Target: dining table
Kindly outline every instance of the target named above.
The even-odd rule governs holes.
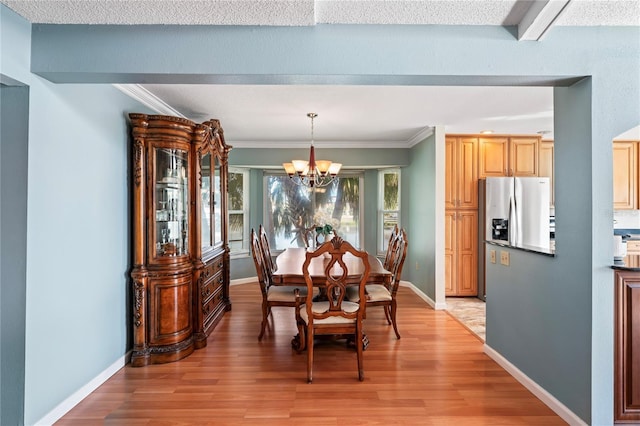
[[[287,285],[306,286],[302,268],[306,258],[306,253],[310,248],[296,248],[286,248],[276,259],[276,269],[273,273],[272,285]],[[314,298],[320,300],[327,295],[323,291],[326,284],[325,267],[330,258],[322,257],[313,258],[309,266],[309,271],[314,287],[320,288],[320,294]],[[389,284],[392,279],[392,273],[384,268],[381,262],[376,256],[368,254],[368,259],[370,266],[370,272],[366,284]],[[358,284],[363,270],[362,261],[349,253],[346,253],[343,259],[348,270],[347,283]],[[292,339],[291,344],[294,349],[299,350],[302,344],[299,333]],[[367,335],[363,332],[363,349],[368,348],[369,340]],[[342,274],[342,270],[339,265],[335,265],[330,273]],[[347,341],[352,340],[353,336],[349,336]],[[334,338],[341,338],[345,336],[334,336]]]
[[[306,285],[304,278],[302,269],[306,256],[306,252],[312,249],[294,247],[285,249],[276,259],[276,269],[273,273],[273,285]],[[367,284],[388,284],[392,281],[392,276],[391,272],[385,269],[380,261],[376,256],[369,254],[368,258],[370,266],[370,271]],[[329,258],[317,257],[312,260],[309,266],[309,270],[314,286],[323,287],[326,281],[325,272],[325,265]],[[344,257],[345,264],[349,273],[347,277],[347,281],[351,280],[351,283],[357,284],[363,268],[362,263],[359,259],[348,253]],[[341,272],[336,264],[334,272]]]

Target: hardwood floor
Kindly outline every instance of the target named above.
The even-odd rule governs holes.
[[[405,286],[399,289],[398,324],[402,339],[396,340],[392,326],[387,326],[382,309],[368,309],[365,329],[371,343],[364,354],[365,382],[358,382],[355,350],[347,348],[341,341],[316,344],[313,384],[306,384],[306,355],[291,350],[290,341],[296,331],[292,308],[274,308],[273,318],[262,342],[258,342],[261,317],[258,283],[231,286],[233,310],[227,314],[209,338],[207,347],[176,363],[134,368],[127,365],[58,421],[55,425],[241,425],[553,425],[566,423],[485,354],[479,339],[444,311],[435,311]]]

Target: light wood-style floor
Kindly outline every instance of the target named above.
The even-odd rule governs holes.
[[[391,326],[387,326],[381,308],[368,309],[365,330],[371,343],[364,354],[365,382],[358,382],[355,352],[340,342],[316,344],[313,384],[306,384],[306,355],[291,350],[290,341],[296,331],[291,308],[274,308],[274,322],[262,342],[258,342],[261,297],[256,283],[231,286],[233,310],[227,314],[209,338],[207,347],[176,363],[135,368],[126,366],[63,417],[56,425],[278,425],[552,425],[567,424],[485,354],[480,340],[444,311],[435,311],[405,286],[399,290],[398,322],[402,340],[396,340]]]

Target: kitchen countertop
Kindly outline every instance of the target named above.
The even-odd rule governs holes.
[[[510,248],[533,253],[542,254],[542,255],[554,257],[555,255],[555,249],[547,248],[543,248],[535,246],[526,246],[528,245],[515,246],[511,245],[504,241],[496,240],[485,240],[485,243],[492,245],[508,248]]]
[[[628,240],[640,240],[640,229],[614,229],[614,235],[626,235],[630,236],[626,239]]]
[[[614,261],[612,268],[617,270],[636,271],[640,271],[640,255],[626,255],[622,261]]]

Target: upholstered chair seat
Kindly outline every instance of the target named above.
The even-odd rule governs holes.
[[[388,243],[387,254],[383,265],[392,275],[391,282],[380,284],[368,284],[365,286],[366,300],[367,307],[382,306],[388,323],[393,325],[397,340],[401,337],[398,330],[397,323],[397,302],[396,297],[401,277],[404,262],[406,258],[408,245],[406,230],[404,229],[399,230],[395,228]],[[351,285],[346,288],[346,295],[348,300],[356,303],[360,301],[358,285]]]
[[[269,286],[267,293],[267,301],[272,302],[278,301],[279,302],[290,302],[295,303],[296,299],[295,289],[298,289],[300,296],[307,296],[307,287],[283,286]],[[313,292],[316,294],[317,290]]]
[[[315,319],[314,322],[316,325],[325,324],[346,324],[355,322],[358,318],[347,318],[339,316],[333,316],[322,319]],[[330,306],[329,302],[315,302],[312,306],[312,312],[315,314],[321,314],[327,312]],[[349,313],[354,313],[358,311],[359,307],[358,303],[348,302],[346,301],[342,303],[342,311]],[[308,325],[308,317],[305,304],[301,306],[300,317]]]
[[[376,284],[372,284],[365,287],[366,294],[366,298],[367,302],[382,301],[391,301],[392,297],[391,292],[383,285]],[[350,301],[355,302],[359,302],[358,287],[356,286],[347,286],[347,297]]]

